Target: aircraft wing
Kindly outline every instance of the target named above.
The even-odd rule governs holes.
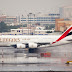
[[[38,46],[45,45],[50,45],[50,42],[46,43],[38,43],[37,42]]]

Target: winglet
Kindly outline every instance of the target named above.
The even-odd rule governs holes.
[[[61,40],[67,36],[68,36],[68,34],[71,30],[72,29],[72,25],[60,36],[62,37],[59,37],[56,41],[51,44],[53,44]]]

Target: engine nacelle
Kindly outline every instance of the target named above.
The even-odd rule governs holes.
[[[37,48],[39,46],[35,43],[28,43],[26,44],[21,44],[11,45],[15,48]]]
[[[25,48],[25,44],[18,44],[16,45],[17,47],[15,48]]]
[[[37,48],[37,44],[35,43],[29,43],[29,48]]]

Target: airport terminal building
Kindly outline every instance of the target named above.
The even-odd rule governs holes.
[[[54,24],[55,26],[55,19],[59,19],[60,18],[60,14],[53,14],[55,13],[51,14],[41,14],[43,13],[35,14],[31,14],[33,13],[30,14],[26,17],[22,15],[20,19],[20,22],[24,24],[31,24],[29,23],[33,24],[33,25],[38,23],[39,24],[42,26],[44,26],[50,24]]]

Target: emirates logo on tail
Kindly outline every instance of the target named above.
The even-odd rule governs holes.
[[[67,36],[72,35],[72,32],[70,32],[72,28],[72,24],[61,36],[61,37],[54,42],[51,44],[53,44],[61,40]]]

